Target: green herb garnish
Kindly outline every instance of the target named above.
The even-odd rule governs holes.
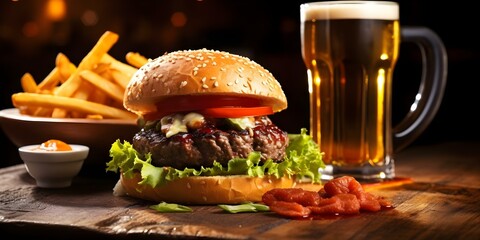
[[[150,208],[156,210],[156,211],[165,213],[168,212],[190,212],[194,211],[190,208],[186,206],[177,204],[162,202],[156,205],[151,205]]]
[[[253,212],[265,212],[270,210],[268,206],[263,204],[253,203],[243,203],[245,204],[233,205],[227,205],[223,204],[217,205],[225,211],[231,213]]]

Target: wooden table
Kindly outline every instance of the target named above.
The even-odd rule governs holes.
[[[412,177],[413,182],[399,186],[369,190],[374,193],[390,199],[394,203],[395,209],[373,213],[362,213],[358,215],[309,220],[291,220],[272,213],[247,213],[231,214],[222,212],[217,206],[192,206],[194,211],[190,213],[159,213],[147,207],[153,203],[124,197],[116,197],[111,194],[117,177],[94,177],[83,174],[77,177],[70,188],[60,189],[42,189],[35,187],[34,181],[21,165],[0,169],[0,231],[2,236],[18,236],[66,239],[76,238],[91,239],[97,238],[108,239],[163,239],[167,238],[184,239],[199,237],[206,239],[480,239],[480,142],[471,143],[447,143],[429,146],[418,146],[408,148],[396,156],[397,176]]]

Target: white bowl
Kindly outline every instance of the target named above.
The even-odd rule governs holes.
[[[39,144],[35,145],[28,145],[19,148],[19,153],[21,158],[24,162],[27,171],[36,181],[37,186],[44,188],[62,188],[71,186],[72,180],[80,171],[84,162],[88,155],[89,151],[89,147],[81,145],[71,144],[72,150],[70,151],[44,151],[38,150]]]

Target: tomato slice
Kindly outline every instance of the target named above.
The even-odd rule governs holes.
[[[213,117],[222,117],[226,118],[234,116],[236,117],[253,116],[273,114],[271,107],[263,106],[262,101],[256,98],[245,96],[240,97],[216,95],[200,96],[191,95],[189,96],[175,96],[169,97],[156,104],[157,108],[157,112],[144,115],[144,119],[149,120],[155,120],[172,113],[181,112],[190,112],[194,111]]]
[[[219,118],[238,118],[248,116],[261,116],[273,114],[273,111],[271,107],[267,106],[262,106],[264,107],[252,107],[248,108],[236,107],[209,108],[205,109],[199,111],[199,113],[205,116]]]

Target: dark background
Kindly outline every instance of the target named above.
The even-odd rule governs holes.
[[[65,53],[73,63],[78,64],[105,31],[109,30],[118,33],[121,38],[108,53],[122,61],[128,51],[135,51],[152,58],[169,51],[188,49],[205,48],[228,51],[249,57],[269,69],[282,85],[289,101],[288,109],[272,117],[278,126],[290,132],[298,132],[301,127],[308,127],[308,96],[306,74],[300,51],[299,4],[309,1],[281,1],[169,0],[159,1],[149,0],[121,1],[107,0],[103,1],[91,0],[80,1],[70,0],[20,0],[12,1],[2,0],[0,4],[0,109],[12,108],[10,94],[22,91],[19,78],[28,71],[39,82],[53,69],[56,55],[60,52]],[[431,124],[420,137],[409,146],[439,143],[449,141],[477,141],[480,128],[478,124],[478,83],[479,49],[476,38],[478,9],[460,1],[442,3],[438,1],[420,0],[400,1],[400,20],[402,25],[419,25],[431,28],[443,39],[448,53],[448,81],[440,110]],[[421,60],[417,47],[404,44],[401,49],[399,61],[395,70],[393,104],[395,124],[406,114],[418,90]],[[4,134],[0,132],[1,151],[0,166],[6,166],[21,162],[18,156],[17,149]],[[66,4],[66,14],[57,18],[46,13],[46,5],[59,2]]]

